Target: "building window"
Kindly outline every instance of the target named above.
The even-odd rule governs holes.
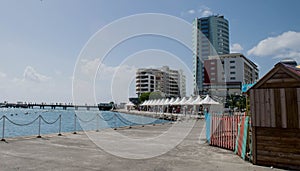
[[[235,72],[230,72],[230,74],[235,74]]]
[[[235,66],[230,66],[230,69],[235,69]]]
[[[214,71],[213,73],[212,71],[211,75],[215,75]]]
[[[215,67],[212,67],[209,69],[214,70],[215,70]]]
[[[230,61],[230,63],[235,63],[235,61]]]
[[[237,78],[233,77],[230,77],[230,80],[235,80]]]

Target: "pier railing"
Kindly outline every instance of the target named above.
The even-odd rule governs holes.
[[[110,123],[110,127],[114,129],[115,130],[119,127],[127,127],[131,128],[133,126],[137,126],[141,125],[143,128],[145,124],[149,125],[153,125],[157,124],[161,122],[156,119],[151,122],[144,123],[142,122],[140,123],[128,120],[120,114],[118,113],[114,113],[111,117],[107,118],[103,117],[101,114],[97,114],[92,118],[88,120],[85,120],[77,115],[78,114],[74,114],[74,126],[73,133],[76,134],[78,130],[77,124],[79,120],[82,123],[88,123],[96,120],[96,129],[95,127],[96,132],[98,132],[100,128],[100,120]],[[38,132],[37,138],[41,138],[41,130],[42,122],[48,125],[52,125],[58,122],[59,122],[58,127],[58,136],[62,136],[62,115],[59,115],[56,120],[55,120],[51,122],[47,121],[42,115],[38,115],[36,118],[31,121],[27,123],[18,123],[12,120],[5,115],[3,115],[0,119],[0,126],[2,120],[2,136],[1,141],[5,141],[6,136],[5,135],[6,125],[7,127],[6,122],[8,122],[16,126],[20,126],[20,127],[24,126],[28,126],[34,124],[38,120],[38,124],[37,128]]]

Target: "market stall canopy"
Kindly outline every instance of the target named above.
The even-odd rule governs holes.
[[[173,105],[179,105],[180,99],[180,97],[176,97],[178,98],[172,103],[170,104]]]
[[[158,105],[157,106],[161,105],[161,103],[163,99],[158,99],[154,105]]]
[[[167,105],[171,105],[174,101],[175,103],[175,100],[176,99],[172,98],[171,99],[168,103]]]
[[[127,106],[135,106],[135,104],[133,104],[133,103],[129,101],[126,105]]]
[[[164,101],[164,105],[168,105],[170,100],[171,99],[167,99]]]
[[[147,104],[145,105],[150,106],[151,104],[152,102],[153,104],[153,100],[148,100]]]
[[[147,100],[143,102],[140,106],[146,106],[148,101],[149,100]]]
[[[164,105],[166,99],[161,99],[158,104],[158,105],[162,106],[160,105]]]
[[[154,106],[156,104],[158,100],[153,100],[151,104],[150,105],[150,106]]]
[[[185,103],[188,99],[185,97],[183,97],[179,103],[179,105],[184,105]]]
[[[185,102],[185,105],[193,105],[193,102],[194,100],[192,96]]]
[[[202,105],[200,103],[202,100],[199,94],[197,97],[193,102],[194,105]]]
[[[215,101],[211,98],[210,98],[208,94],[200,103],[200,104],[207,105],[219,104],[221,104]]]

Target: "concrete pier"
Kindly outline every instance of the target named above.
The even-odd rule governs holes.
[[[97,146],[82,132],[78,132],[78,134],[65,133],[61,136],[53,135],[43,136],[43,138],[38,139],[34,137],[7,139],[7,142],[0,142],[0,163],[1,171],[12,170],[68,170],[72,171],[93,170],[134,170],[132,171],[149,170],[166,171],[177,170],[179,171],[184,170],[188,171],[201,170],[223,170],[227,171],[238,170],[254,170],[258,171],[269,170],[278,170],[265,167],[255,166],[248,162],[244,161],[231,151],[225,150],[207,145],[204,139],[199,138],[200,132],[204,125],[204,120],[198,120],[195,126],[187,137],[177,146],[170,151],[160,156],[147,159],[134,160],[130,159],[126,159],[114,156],[106,152]],[[173,124],[155,125],[146,125],[145,127],[137,126],[130,129],[126,128],[116,130],[125,136],[134,137],[154,136],[162,133],[171,127]],[[92,131],[96,134],[106,134],[106,129],[99,132]]]

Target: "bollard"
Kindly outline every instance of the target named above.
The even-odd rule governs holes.
[[[97,114],[96,119],[96,132],[99,132],[99,117],[100,119],[99,114]]]
[[[39,115],[39,123],[38,134],[37,138],[41,138],[41,133],[40,135],[41,131],[41,115]]]
[[[58,136],[62,136],[61,131],[61,115],[59,115],[59,131]]]
[[[74,118],[74,130],[73,134],[77,134],[76,129],[76,123],[77,115],[75,113]]]
[[[117,130],[116,123],[116,114],[114,114],[114,130]]]
[[[4,139],[5,133],[4,135],[5,129],[5,120],[6,116],[3,116],[3,126],[2,133],[2,137],[1,141],[5,141],[5,137]]]

